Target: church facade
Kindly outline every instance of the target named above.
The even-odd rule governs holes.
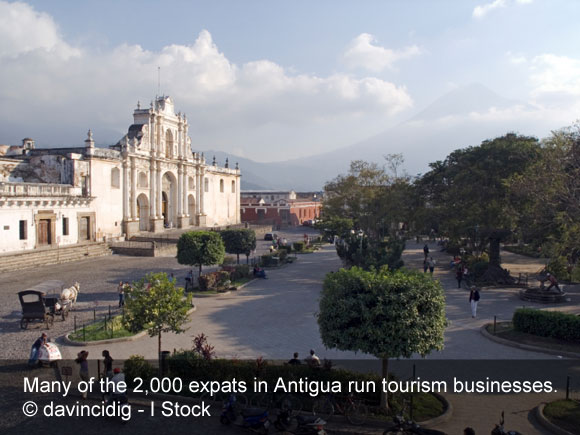
[[[0,157],[0,252],[7,252],[95,241],[127,238],[140,233],[160,233],[169,228],[200,228],[240,224],[240,168],[230,168],[227,160],[221,168],[214,160],[208,164],[203,155],[192,151],[187,117],[176,112],[171,97],[164,96],[157,99],[145,110],[138,105],[133,114],[133,123],[124,137],[117,143],[107,148],[97,148],[90,130],[83,147],[37,149],[31,139],[25,139],[20,147],[6,147]]]

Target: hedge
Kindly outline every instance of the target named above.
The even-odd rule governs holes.
[[[292,246],[293,246],[294,251],[298,252],[302,252],[303,251],[305,247],[305,243],[303,242],[294,242]]]
[[[576,341],[580,340],[580,317],[576,315],[563,313],[556,311],[546,311],[528,308],[516,309],[512,320],[514,329],[517,331],[544,337],[548,337],[570,341]]]

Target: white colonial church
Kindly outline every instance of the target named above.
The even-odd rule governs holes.
[[[96,148],[90,130],[84,147],[37,149],[32,139],[24,139],[22,146],[0,146],[0,252],[28,250],[44,246],[60,246],[86,242],[118,239],[146,232],[160,233],[169,228],[208,227],[240,224],[240,172],[238,168],[230,168],[227,159],[224,167],[218,167],[215,160],[209,165],[202,154],[192,152],[187,120],[184,114],[175,113],[173,100],[166,96],[158,98],[145,110],[138,104],[133,116],[134,120],[127,133],[118,143],[107,148]]]

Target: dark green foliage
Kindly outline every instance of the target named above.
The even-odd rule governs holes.
[[[216,264],[221,264],[224,259],[225,251],[223,240],[219,233],[207,231],[192,232],[183,233],[178,241],[177,248],[177,259],[180,264],[191,265],[197,265],[199,268],[199,273],[201,276],[202,265],[208,266]]]
[[[212,272],[213,273],[207,273],[203,275],[199,276],[198,281],[199,287],[201,291],[207,291],[215,288],[217,284],[217,278],[216,274]]]
[[[569,271],[568,262],[566,258],[567,257],[559,256],[551,259],[546,267],[547,271],[552,274],[558,279],[563,280],[569,280],[571,277]]]
[[[231,275],[231,279],[234,280],[238,280],[243,278],[247,278],[251,276],[251,273],[249,265],[237,265],[234,271],[232,271]]]
[[[130,358],[124,361],[123,370],[129,387],[136,387],[135,378],[140,378],[146,381],[150,380],[153,377],[158,373],[156,369],[142,356],[138,355],[132,355]]]
[[[517,331],[540,336],[571,341],[576,341],[580,340],[580,316],[554,311],[546,311],[535,309],[526,308],[516,309],[512,320],[514,328]]]
[[[256,248],[256,236],[254,230],[248,229],[228,229],[220,232],[220,234],[224,242],[226,252],[237,255],[237,262],[239,265],[239,255],[242,254],[249,256],[250,252]]]
[[[278,249],[279,252],[284,250],[288,256],[292,251],[292,247],[291,245],[287,245],[285,246],[279,246]]]
[[[385,269],[375,272],[367,272],[355,267],[348,270],[343,269],[326,277],[320,303],[318,322],[323,342],[327,347],[341,350],[360,351],[382,358],[395,357],[409,357],[414,353],[425,355],[432,351],[443,347],[443,334],[446,323],[445,316],[445,302],[443,290],[439,282],[431,279],[423,274],[404,271],[391,272]]]
[[[295,252],[300,252],[304,251],[305,245],[305,243],[301,241],[297,242],[294,242],[292,246]]]
[[[347,267],[357,266],[365,270],[378,269],[386,265],[392,270],[400,269],[403,265],[402,254],[406,244],[403,240],[391,239],[387,241],[375,242],[371,241],[368,237],[362,237],[356,234],[349,233],[336,248],[339,256],[345,263]]]

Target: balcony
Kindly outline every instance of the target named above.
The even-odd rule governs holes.
[[[79,197],[83,196],[82,187],[75,187],[71,185],[63,184],[35,183],[26,183],[0,182],[0,197]]]

